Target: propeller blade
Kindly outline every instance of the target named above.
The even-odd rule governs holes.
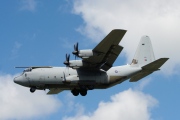
[[[78,52],[79,51],[78,48],[78,41],[76,44],[76,51]]]
[[[66,54],[65,58],[66,56],[66,62],[68,58],[68,54]]]
[[[64,71],[63,74],[63,81],[66,82],[66,79]]]
[[[76,45],[74,43],[74,51],[76,51]]]
[[[70,56],[70,54],[66,54],[65,58],[66,56],[66,61],[64,61],[64,64],[67,66],[69,66],[70,62],[69,64]]]
[[[78,57],[79,52],[78,45],[78,41],[75,45],[74,43],[74,51],[72,53],[76,56]]]
[[[68,63],[69,63],[70,57],[70,53],[67,58]]]

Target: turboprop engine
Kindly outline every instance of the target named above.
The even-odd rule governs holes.
[[[90,58],[88,57],[93,56],[93,52],[90,48],[89,50],[79,50],[79,52],[78,56],[82,58]]]
[[[83,66],[83,64],[82,60],[72,60],[70,61],[69,62],[69,67],[74,68],[72,69],[76,69]]]
[[[66,61],[64,61],[64,64],[68,67],[72,67],[70,68],[76,69],[83,66],[83,64],[82,60],[68,60],[70,59],[70,55],[67,55],[66,53]]]
[[[79,50],[78,48],[78,44],[77,42],[74,46],[74,51],[71,53],[78,57],[85,59],[85,58],[89,58],[89,57],[94,55],[94,53],[92,49],[84,50]]]

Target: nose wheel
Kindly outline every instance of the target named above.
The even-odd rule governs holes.
[[[36,89],[35,87],[31,87],[30,90],[31,93],[34,93]]]

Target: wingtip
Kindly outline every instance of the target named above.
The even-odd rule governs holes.
[[[125,31],[126,32],[128,30],[122,29],[114,29],[111,31]]]
[[[171,58],[160,58],[166,60],[166,61]]]

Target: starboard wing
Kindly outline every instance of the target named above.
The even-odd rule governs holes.
[[[102,69],[106,71],[110,69],[112,66],[114,62],[122,50],[123,48],[122,46],[118,45],[121,40],[122,39],[126,32],[126,30],[114,29],[116,30],[112,30],[98,45],[93,49],[93,52],[96,54],[86,59],[83,59],[83,62],[86,63],[86,67],[91,68],[97,68]]]

